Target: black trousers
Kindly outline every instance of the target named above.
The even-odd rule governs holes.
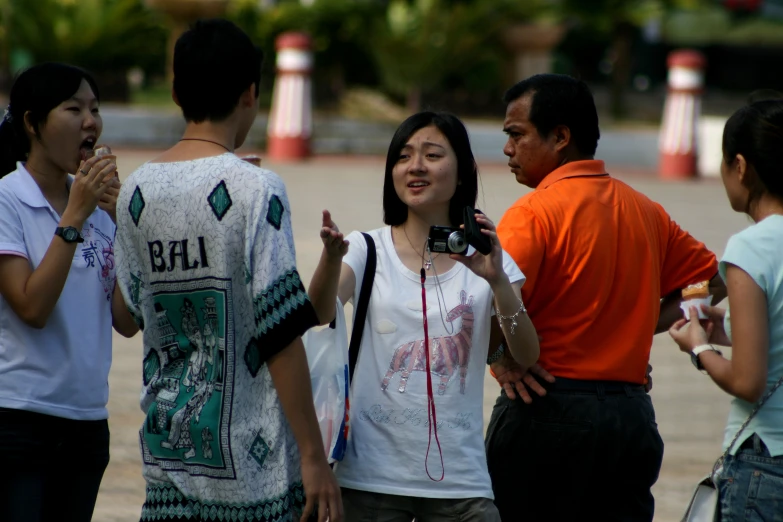
[[[663,443],[657,428],[652,402],[641,386],[597,381],[578,381],[558,378],[554,385],[544,384],[549,393],[544,397],[534,396],[533,404],[527,405],[520,400],[509,400],[503,391],[496,402],[488,428],[486,443],[487,458],[497,506],[504,522],[567,522],[597,520],[604,522],[652,522],[654,512],[654,500],[650,489],[657,480],[663,458]]]
[[[0,522],[45,522],[54,521],[87,522],[91,520],[101,480],[109,461],[109,430],[107,421],[78,421],[20,410],[0,408]]]

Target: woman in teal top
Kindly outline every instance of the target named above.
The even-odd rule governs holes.
[[[682,318],[669,332],[682,350],[691,354],[697,368],[705,370],[720,388],[734,396],[724,438],[724,450],[728,447],[760,400],[767,399],[732,446],[718,479],[722,522],[745,520],[783,521],[783,389],[777,390],[775,385],[783,376],[783,100],[758,102],[740,109],[728,120],[724,130],[721,175],[732,209],[749,215],[754,224],[730,238],[720,265],[720,272],[728,288],[729,307],[725,310],[713,307],[702,307],[710,320],[700,323],[694,306],[690,311],[690,322]],[[732,359],[724,358],[716,345],[732,346]]]

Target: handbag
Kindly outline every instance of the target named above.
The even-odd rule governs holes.
[[[314,404],[327,459],[330,464],[343,459],[350,433],[350,385],[358,358],[368,306],[376,269],[376,252],[374,240],[367,233],[362,233],[368,245],[368,254],[358,300],[356,305],[350,343],[348,343],[344,308],[338,297],[336,301],[336,311],[335,318],[327,328],[308,330],[303,337],[310,373]]]
[[[718,522],[720,518],[720,512],[719,493],[716,485],[717,477],[722,471],[725,459],[744,430],[749,424],[763,405],[783,383],[782,376],[757,404],[739,429],[723,454],[714,464],[712,472],[701,480],[697,485],[681,522]]]

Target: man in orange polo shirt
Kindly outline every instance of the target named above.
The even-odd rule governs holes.
[[[521,296],[541,338],[540,366],[555,377],[554,382],[539,381],[547,392],[528,403],[500,394],[487,431],[487,457],[497,504],[504,522],[529,521],[652,521],[655,504],[650,489],[658,478],[663,452],[652,403],[644,388],[653,334],[665,331],[681,314],[679,306],[680,289],[690,284],[710,279],[716,302],[726,296],[714,255],[673,221],[660,205],[607,174],[603,162],[593,159],[599,137],[598,119],[592,95],[584,83],[563,75],[537,75],[515,85],[506,94],[507,111],[503,130],[510,136],[504,150],[518,182],[536,190],[520,198],[504,215],[497,228],[503,246],[527,277]],[[503,356],[491,365],[500,383],[508,389],[520,375],[509,357]]]

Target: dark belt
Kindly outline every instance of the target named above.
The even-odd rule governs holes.
[[[552,392],[565,392],[584,393],[600,395],[621,394],[625,394],[630,395],[634,392],[645,391],[643,386],[639,384],[618,381],[581,380],[556,377],[556,382],[552,383],[544,382],[539,379],[544,388]]]

